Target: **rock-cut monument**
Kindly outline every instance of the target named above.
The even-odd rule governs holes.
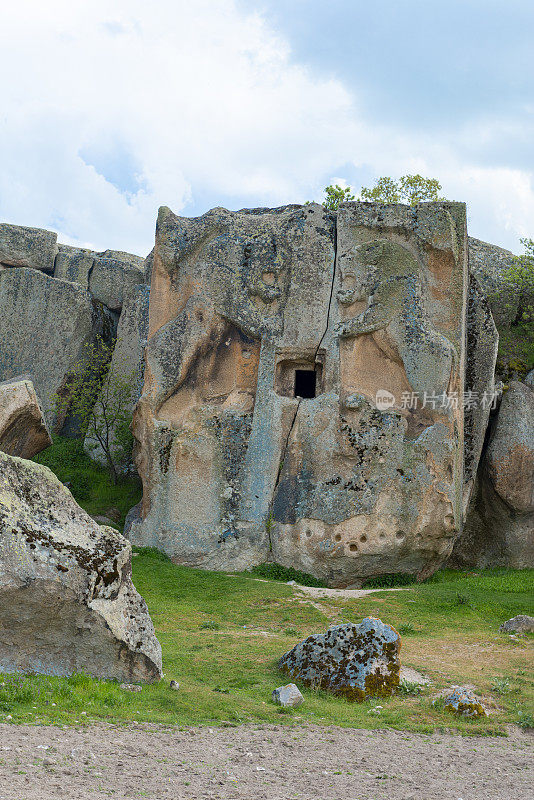
[[[178,217],[165,207],[159,213],[153,262],[144,389],[135,413],[136,460],[144,485],[141,519],[131,527],[133,544],[158,546],[176,562],[213,569],[240,570],[269,559],[304,570],[336,586],[356,584],[367,576],[402,571],[425,577],[447,558],[461,529],[463,478],[463,390],[467,280],[466,209],[461,202],[422,203],[416,206],[344,203],[335,216],[317,204],[232,212],[219,207],[196,219]]]

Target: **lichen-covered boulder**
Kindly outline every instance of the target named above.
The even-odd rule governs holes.
[[[480,700],[470,689],[463,687],[453,687],[452,690],[443,694],[441,699],[446,710],[459,715],[474,718],[487,716],[486,710]]]
[[[153,261],[144,390],[135,413],[136,463],[144,484],[142,522],[132,528],[132,542],[162,548],[176,562],[216,569],[244,569],[271,557],[279,563],[304,570],[334,586],[357,585],[368,576],[399,571],[426,577],[448,557],[462,524],[463,454],[463,393],[467,264],[465,205],[457,203],[423,203],[416,206],[345,203],[336,217],[317,204],[231,212],[219,207],[196,219],[178,217],[165,207],[159,212]]]
[[[281,657],[279,668],[295,680],[301,681],[304,685],[324,689],[353,701],[362,701],[367,697],[374,696],[383,697],[391,695],[399,684],[399,666],[400,636],[394,628],[377,619],[367,617],[358,625],[350,623],[332,627],[324,634],[313,634]]]
[[[53,443],[44,418],[40,403],[30,378],[26,376],[22,376],[13,380],[0,383],[0,451],[27,459],[31,458]]]
[[[155,681],[161,677],[161,650],[145,603],[133,585],[131,575],[131,546],[122,536],[110,528],[99,527],[75,502],[70,493],[45,466],[0,453],[0,672],[32,672],[53,675],[69,675],[76,672],[128,682]]]
[[[1,223],[0,228],[0,266],[15,267],[25,267],[49,273],[53,273],[55,257],[58,251],[57,240],[57,234],[47,230]]]
[[[498,629],[502,632],[509,633],[534,633],[534,617],[527,615],[518,615],[503,623]]]

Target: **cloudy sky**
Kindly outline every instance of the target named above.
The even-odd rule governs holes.
[[[470,234],[518,251],[520,236],[534,236],[534,4],[533,0],[230,0],[18,0],[0,7],[0,220],[57,230],[62,241],[103,249],[109,247],[144,254],[151,250],[157,206],[164,204],[183,215],[195,216],[218,204],[233,209],[321,199],[324,185],[345,180],[354,188],[371,185],[378,176],[418,172],[441,180],[445,197],[468,202]]]

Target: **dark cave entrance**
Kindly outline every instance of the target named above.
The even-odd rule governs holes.
[[[304,399],[316,398],[317,376],[316,370],[312,369],[295,369],[294,396]]]

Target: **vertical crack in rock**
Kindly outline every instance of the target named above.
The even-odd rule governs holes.
[[[334,217],[333,230],[333,243],[334,247],[332,276],[327,313],[326,324],[324,331],[319,340],[315,353],[315,360],[325,337],[327,335],[330,323],[330,317],[334,291],[337,269],[337,212]]]

